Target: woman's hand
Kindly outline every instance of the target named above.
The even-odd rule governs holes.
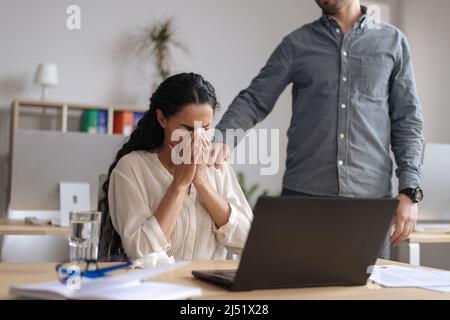
[[[185,163],[183,162],[179,164],[174,164],[173,175],[173,180],[172,184],[176,187],[187,188],[192,184],[195,174],[196,170],[196,166],[192,161],[189,163]],[[187,137],[181,138],[180,144],[183,143],[183,139],[189,139],[188,135]],[[182,153],[184,149],[181,149]],[[183,155],[181,152],[181,158]]]
[[[170,170],[173,176],[172,182],[165,194],[155,214],[155,216],[167,240],[170,239],[173,233],[179,213],[183,205],[183,201],[187,191],[192,183],[196,170],[196,166],[193,161],[173,161],[174,164],[171,170]],[[189,152],[188,159],[192,156],[190,149],[185,146],[191,147],[191,142],[190,135],[185,136],[180,138],[178,144],[175,146],[171,146],[171,153],[172,161],[177,155],[182,158],[176,160],[183,160],[183,152]]]
[[[203,132],[199,138],[198,137],[199,142],[199,146],[196,147],[199,149],[195,149],[198,153],[196,160],[196,171],[193,179],[193,183],[196,188],[199,189],[207,185],[208,181],[206,174],[206,170],[208,163],[209,152],[211,144],[206,135]]]
[[[193,164],[182,164],[178,165],[174,165],[174,175],[173,184],[176,186],[186,188],[190,186],[193,181],[193,179],[195,175],[196,170],[196,166]]]

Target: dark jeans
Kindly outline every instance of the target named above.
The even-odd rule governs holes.
[[[390,258],[390,230],[389,230],[386,236],[378,257],[381,259],[389,260]],[[282,196],[294,196],[302,198],[320,198],[320,196],[316,196],[303,193],[294,191],[287,189],[283,189],[282,192]]]

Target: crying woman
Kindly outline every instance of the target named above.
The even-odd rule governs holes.
[[[150,254],[163,252],[179,261],[225,259],[228,253],[239,254],[245,243],[253,215],[250,207],[241,189],[231,166],[227,162],[219,169],[208,166],[208,157],[211,145],[209,140],[214,112],[218,107],[215,91],[211,84],[197,74],[185,73],[173,76],[162,82],[150,99],[150,106],[127,141],[117,153],[115,160],[109,169],[108,177],[103,186],[104,197],[99,204],[102,211],[102,221],[100,241],[100,257],[105,260],[114,260],[125,258],[134,260]],[[175,154],[194,161],[177,161]],[[175,131],[185,133],[173,139]],[[200,128],[195,131],[197,123],[202,123]],[[193,148],[179,148],[182,144]],[[192,154],[186,155],[187,150],[191,150]]]

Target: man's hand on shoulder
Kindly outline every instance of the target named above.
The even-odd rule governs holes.
[[[210,149],[210,154],[208,160],[208,165],[209,167],[213,167],[213,166],[218,169],[222,167],[224,162],[229,160],[231,156],[231,151],[230,147],[226,144],[220,143],[212,143]]]

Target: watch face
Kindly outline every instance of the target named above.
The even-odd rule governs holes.
[[[423,200],[423,191],[421,189],[417,189],[415,193],[415,198],[416,202],[419,202]]]

